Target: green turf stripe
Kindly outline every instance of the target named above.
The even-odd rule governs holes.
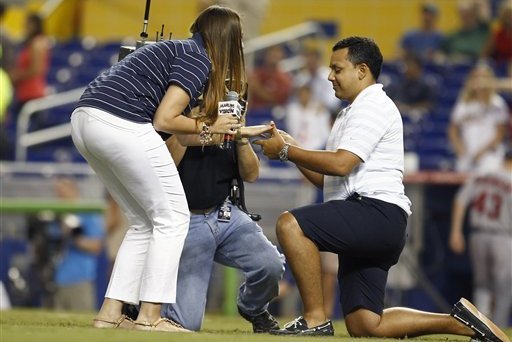
[[[57,213],[70,212],[100,212],[104,211],[105,205],[102,203],[70,203],[55,201],[48,201],[40,200],[42,201],[18,200],[12,200],[0,199],[0,213],[34,213],[46,210],[53,211]]]
[[[226,267],[224,270],[224,292],[223,313],[228,316],[233,316],[237,315],[237,300],[239,281],[238,283],[237,270],[230,267]]]

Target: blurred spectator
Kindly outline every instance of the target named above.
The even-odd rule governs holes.
[[[287,102],[292,90],[292,80],[289,74],[281,70],[279,64],[284,59],[284,51],[283,47],[279,45],[275,45],[265,50],[264,54],[263,63],[254,70],[249,76],[249,93],[250,108],[254,109],[271,108],[280,105],[285,105]]]
[[[7,73],[0,67],[0,160],[10,159],[10,155],[12,154],[12,147],[10,146],[10,142],[7,136],[6,124],[5,120],[7,115],[7,109],[11,102],[12,101],[13,91],[11,83]],[[0,54],[1,56],[1,49]]]
[[[8,75],[3,68],[0,68],[0,125],[3,123],[6,113],[8,107],[12,100],[13,91],[11,83]],[[0,55],[1,57],[2,50],[0,50]]]
[[[489,22],[482,19],[479,10],[479,2],[472,0],[459,0],[457,8],[460,22],[460,28],[447,36],[442,45],[442,49],[450,61],[461,62],[473,61],[478,59],[489,35]]]
[[[236,11],[240,14],[243,31],[243,37],[244,41],[259,37],[261,24],[265,16],[270,0],[198,0],[198,8],[200,12],[209,6],[214,5],[218,5],[230,8]],[[248,69],[252,69],[254,62],[254,53],[246,54],[245,59],[245,64]]]
[[[314,150],[324,148],[331,129],[331,116],[328,110],[317,100],[313,96],[313,86],[309,83],[299,84],[296,90],[296,98],[289,103],[286,107],[286,111],[285,124],[287,128],[287,132],[294,137],[299,144],[304,148]],[[303,206],[315,203],[318,193],[316,187],[309,182],[305,178],[298,189],[295,201],[295,207]]]
[[[301,146],[307,149],[320,149],[324,147],[330,132],[331,127],[329,111],[313,95],[313,85],[309,83],[298,84],[296,98],[287,105],[286,110],[286,124],[287,130],[297,141]],[[308,202],[311,203],[310,199]]]
[[[431,112],[437,101],[437,87],[436,80],[432,77],[425,76],[422,62],[419,57],[412,55],[407,55],[404,60],[402,66],[402,74],[400,79],[396,82],[391,83],[386,90],[389,96],[395,103],[398,107],[402,115],[406,115],[410,116],[417,121],[426,113]]]
[[[117,253],[126,233],[128,229],[128,224],[125,216],[118,204],[108,192],[106,198],[107,202],[106,204],[105,219],[106,241],[106,250],[109,263],[108,268],[108,275],[110,276],[115,260]]]
[[[22,42],[21,49],[17,57],[16,65],[9,73],[12,81],[14,85],[16,105],[13,109],[14,115],[18,115],[21,108],[27,101],[45,96],[47,83],[46,78],[49,67],[50,53],[49,41],[44,32],[42,18],[38,15],[33,13],[28,15],[26,21],[24,42]]]
[[[455,253],[460,254],[466,250],[466,244],[463,233],[464,214],[467,206],[469,220],[469,233],[468,246],[473,272],[473,300],[481,312],[491,319],[498,325],[504,327],[509,326],[509,320],[512,301],[512,269],[511,265],[512,255],[512,195],[512,184],[511,180],[512,168],[512,149],[506,155],[504,164],[499,170],[489,173],[484,173],[472,178],[462,187],[454,201],[451,232],[449,242],[450,247]]]
[[[419,29],[409,31],[405,33],[401,39],[400,44],[401,49],[400,54],[400,58],[404,58],[410,55],[418,56],[424,61],[433,62],[439,57],[439,53],[443,39],[443,34],[438,30],[437,25],[439,14],[438,8],[434,3],[426,2],[421,5],[421,25]]]
[[[476,8],[477,16],[480,22],[489,22],[492,20],[493,16],[493,2],[508,1],[506,0],[472,0]],[[463,0],[458,0],[461,1]]]
[[[11,82],[7,72],[12,68],[13,60],[13,47],[10,38],[7,34],[3,26],[3,18],[5,13],[6,7],[4,3],[0,1],[0,160],[9,159],[10,152],[9,141],[7,137],[6,124],[7,109],[11,103],[13,96],[13,91]]]
[[[69,213],[61,215],[59,219],[53,223],[60,226],[62,237],[62,252],[55,268],[55,275],[56,291],[54,295],[54,308],[62,310],[92,310],[96,308],[95,282],[97,274],[97,255],[102,251],[104,234],[102,216],[97,213]],[[63,201],[73,203],[79,200],[79,191],[78,184],[70,178],[63,178],[56,181],[55,186],[58,197]]]
[[[504,153],[504,139],[509,118],[509,113],[507,105],[503,98],[496,93],[493,86],[494,76],[492,69],[487,64],[478,64],[471,72],[463,87],[451,116],[451,121],[448,134],[457,158],[456,170],[463,172],[478,171],[495,169],[501,165]]]
[[[507,0],[502,2],[500,7],[497,21],[482,52],[482,57],[492,59],[498,63],[512,63],[512,1]]]
[[[7,72],[14,66],[14,46],[10,37],[6,29],[3,25],[3,21],[4,15],[7,9],[6,5],[2,2],[0,2],[0,68]]]
[[[311,93],[312,98],[324,106],[332,115],[336,115],[341,110],[341,101],[334,96],[333,93],[332,83],[328,80],[330,69],[323,63],[321,51],[317,47],[306,45],[302,51],[302,56],[304,60],[304,67],[296,74],[294,81],[295,84],[304,84],[308,83],[311,89],[312,95]]]
[[[212,5],[218,5],[230,8],[236,11],[240,14],[242,23],[244,40],[252,39],[259,35],[261,23],[265,16],[266,11],[270,0],[198,0],[198,10],[201,11]]]

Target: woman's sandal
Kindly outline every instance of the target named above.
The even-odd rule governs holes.
[[[188,332],[186,333],[193,332],[184,328],[184,327],[170,319],[166,318],[159,318],[158,320],[152,323],[146,322],[134,322],[134,330],[146,331],[169,332]]]
[[[112,328],[129,329],[133,329],[134,327],[134,321],[126,315],[122,315],[117,321],[110,321],[99,319],[93,319],[93,327],[96,328],[108,328],[106,329]]]

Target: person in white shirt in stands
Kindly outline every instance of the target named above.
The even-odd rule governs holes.
[[[482,171],[498,169],[502,163],[505,150],[504,140],[509,116],[508,106],[505,101],[494,89],[492,83],[495,77],[491,68],[485,64],[478,64],[471,72],[467,79],[452,113],[448,134],[456,155],[456,170],[462,172]]]
[[[262,146],[265,155],[272,159],[289,160],[296,164],[301,172],[314,184],[324,189],[324,203],[306,206],[283,213],[278,220],[276,230],[278,239],[298,285],[304,307],[304,314],[285,325],[283,329],[269,332],[278,335],[334,335],[333,323],[325,316],[321,283],[319,251],[329,251],[339,254],[338,276],[341,293],[341,303],[348,332],[354,337],[406,338],[429,334],[454,334],[495,341],[510,341],[506,335],[464,298],[454,305],[451,315],[430,313],[404,308],[384,308],[384,293],[389,268],[397,262],[405,243],[407,219],[411,213],[409,200],[404,193],[403,178],[404,158],[402,117],[396,106],[377,83],[383,60],[380,50],[372,39],[361,37],[348,37],[335,44],[331,55],[329,79],[332,83],[336,97],[346,100],[351,104],[340,112],[333,126],[325,151],[303,149],[298,146],[292,137],[282,134],[274,127],[271,138],[254,142]]]
[[[342,105],[341,101],[337,98],[332,96],[332,86],[327,78],[330,71],[328,67],[324,66],[321,50],[312,43],[306,43],[301,53],[304,63],[304,67],[298,72],[294,78],[295,84],[309,84],[311,89],[313,99],[319,102],[334,116],[338,113]]]
[[[309,149],[320,149],[324,148],[331,128],[331,123],[330,114],[326,107],[315,98],[313,92],[313,87],[311,83],[301,83],[296,87],[294,100],[289,103],[286,107],[286,112],[285,123],[287,130],[299,143],[303,147]],[[311,204],[315,201],[316,195],[316,191],[310,182],[305,181],[305,189],[302,185],[296,200],[296,204],[301,205]]]

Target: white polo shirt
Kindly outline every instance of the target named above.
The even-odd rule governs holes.
[[[327,142],[326,150],[335,151],[341,149],[349,151],[355,154],[363,161],[348,175],[344,177],[334,176],[324,176],[324,201],[337,200],[343,200],[356,192],[362,196],[370,197],[398,205],[409,215],[411,214],[411,203],[404,191],[403,179],[404,161],[403,128],[401,115],[397,107],[382,89],[382,84],[374,84],[364,89],[356,98],[351,105],[340,112],[334,124]]]

